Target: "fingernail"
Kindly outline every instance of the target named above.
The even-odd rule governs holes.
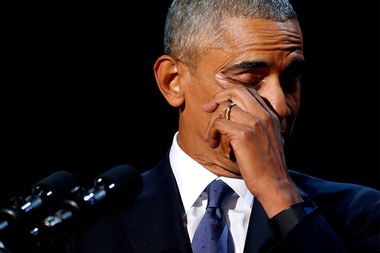
[[[220,72],[219,71],[216,75],[216,78],[220,80],[221,79],[225,79],[226,77],[226,75]]]
[[[225,89],[226,88],[228,88],[228,80],[226,79],[227,77],[225,74],[221,73],[217,73],[216,76],[216,81],[221,87]]]

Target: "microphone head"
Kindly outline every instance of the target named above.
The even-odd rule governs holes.
[[[141,191],[142,189],[142,180],[139,171],[135,168],[129,165],[121,164],[101,174],[95,178],[94,182],[96,187],[103,186],[109,195],[109,199],[112,199],[113,202],[116,199],[120,199],[121,202],[126,202],[129,200],[134,200]],[[119,200],[115,201],[119,203]]]
[[[96,222],[99,216],[110,214],[133,203],[137,196],[142,191],[142,179],[138,170],[131,166],[123,164],[111,169],[99,175],[92,180],[92,186],[88,189],[85,187],[75,187],[71,193],[71,197],[67,198],[61,203],[61,207],[55,212],[44,219],[36,228],[31,231],[32,235],[39,240],[52,240],[68,233],[71,233],[76,230],[83,231]]]
[[[56,198],[63,197],[71,190],[77,185],[78,181],[76,177],[71,173],[67,171],[61,170],[53,173],[32,185],[32,193],[37,195],[42,195],[42,197]]]
[[[26,228],[43,217],[48,211],[64,198],[64,195],[69,193],[72,188],[76,185],[77,180],[75,176],[66,171],[57,171],[44,178],[33,185],[31,194],[24,196],[15,196],[10,199],[8,206],[0,209],[0,236],[3,240],[5,238],[11,242],[16,238],[22,237]]]

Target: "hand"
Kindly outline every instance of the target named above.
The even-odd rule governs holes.
[[[255,89],[230,82],[227,78],[222,78],[217,74],[217,83],[224,89],[215,95],[212,100],[203,106],[204,111],[213,114],[210,120],[205,136],[211,148],[217,148],[221,143],[222,137],[230,145],[235,155],[237,165],[244,180],[248,188],[252,193],[261,203],[266,211],[268,216],[271,217],[291,205],[303,201],[298,193],[288,174],[283,147],[283,139],[281,135],[280,121],[276,114]],[[236,104],[231,108],[230,121],[224,117],[225,109],[231,101]]]

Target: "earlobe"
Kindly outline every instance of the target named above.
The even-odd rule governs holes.
[[[182,90],[181,79],[180,74],[178,70],[178,62],[174,59],[168,55],[164,55],[159,57],[154,65],[154,72],[157,84],[161,92],[164,96],[168,103],[174,107],[179,107],[183,104],[184,100],[183,89]]]

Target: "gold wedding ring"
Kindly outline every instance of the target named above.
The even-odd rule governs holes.
[[[225,110],[225,119],[230,120],[230,115],[232,107],[235,106],[235,103],[230,100],[229,99],[229,103]]]

